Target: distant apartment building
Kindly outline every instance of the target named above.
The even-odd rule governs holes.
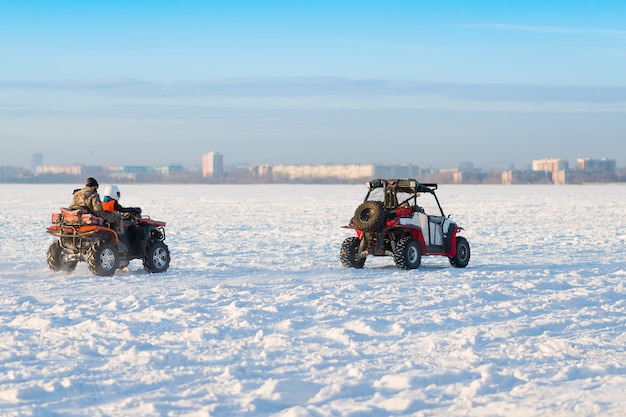
[[[413,178],[417,176],[419,172],[419,167],[412,165],[385,165],[363,164],[328,164],[324,165],[278,165],[272,166],[269,170],[273,179],[277,181],[285,180],[290,181],[328,181],[333,180],[346,181],[367,180],[375,178]]]
[[[383,165],[379,164],[374,166],[374,178],[417,178],[420,174],[420,170],[418,166],[410,164],[391,164]]]
[[[0,168],[0,182],[8,182],[23,179],[31,176],[32,174],[22,167],[6,166],[2,165]]]
[[[556,172],[561,170],[565,170],[569,169],[569,163],[564,159],[549,158],[545,159],[533,160],[532,165],[532,171]]]
[[[616,160],[612,159],[602,158],[598,159],[588,158],[579,158],[577,161],[577,169],[581,171],[593,172],[600,173],[610,173],[615,172],[617,168],[616,164]]]
[[[57,175],[61,174],[72,175],[79,175],[83,174],[84,170],[82,165],[37,165],[34,171],[35,175]]]
[[[551,176],[552,183],[557,184],[565,184],[566,180],[566,173],[569,168],[569,164],[565,159],[559,158],[549,158],[547,159],[533,160],[532,167],[533,167],[533,171],[546,173],[546,176]]]
[[[309,181],[325,179],[350,180],[354,180],[374,177],[374,165],[366,164],[346,164],[342,165],[274,165],[271,169],[273,180],[285,180],[292,181],[296,180]]]
[[[253,165],[249,167],[249,172],[252,176],[256,177],[265,178],[270,178],[272,174],[272,166],[268,165],[269,164],[266,164],[262,165]]]
[[[139,177],[155,175],[166,176],[175,173],[180,172],[184,169],[182,165],[143,166],[112,165],[111,165],[104,167],[108,175],[121,179],[135,179]]]
[[[459,184],[466,183],[480,183],[484,182],[488,175],[480,170],[474,169],[473,167],[468,169],[457,168],[445,169],[441,169],[438,171],[437,180],[438,182],[455,183]]]
[[[219,153],[215,152],[209,152],[202,155],[202,177],[222,177],[224,173],[223,164],[223,155]]]
[[[501,183],[506,185],[517,184],[535,184],[552,183],[553,181],[552,173],[545,171],[516,170],[515,170],[506,170],[501,173]]]
[[[545,159],[533,161],[533,172],[543,172],[546,176],[550,176],[552,183],[557,184],[575,183],[598,182],[609,182],[617,180],[617,174],[616,161],[612,159],[602,158],[598,159],[588,158],[578,158],[576,169],[569,169],[568,163],[562,159]]]
[[[38,165],[34,175],[39,176],[54,175],[59,176],[63,175],[70,176],[89,176],[107,178],[114,180],[124,179],[135,180],[138,178],[154,175],[161,175],[166,176],[176,172],[183,172],[183,165],[153,166],[122,166],[118,165],[98,166],[72,165]]]

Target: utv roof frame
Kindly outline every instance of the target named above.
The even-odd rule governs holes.
[[[434,183],[421,183],[414,179],[382,179],[381,178],[368,181],[366,183],[368,191],[365,197],[364,201],[368,201],[371,192],[377,189],[381,189],[385,190],[385,201],[387,208],[394,208],[398,207],[403,203],[414,199],[416,205],[416,198],[419,193],[427,193],[433,196],[441,213],[441,215],[445,217],[445,215],[442,207],[435,192],[438,188],[438,184]],[[393,204],[388,204],[387,189],[395,194],[400,193],[412,194],[410,195],[412,196],[402,202],[396,202]]]

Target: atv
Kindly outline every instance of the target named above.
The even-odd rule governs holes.
[[[151,273],[162,273],[168,269],[170,262],[169,248],[164,242],[165,237],[164,222],[153,220],[146,216],[142,216],[140,210],[122,214],[122,233],[118,234],[115,230],[109,227],[102,218],[89,213],[84,209],[71,210],[66,208],[60,208],[60,213],[52,213],[52,225],[47,228],[47,233],[56,237],[56,241],[50,245],[47,254],[48,265],[52,271],[70,272],[75,270],[78,262],[86,261],[91,272],[100,276],[112,276],[116,270],[126,268],[132,259],[141,259],[145,270]]]
[[[457,233],[464,229],[445,216],[435,192],[438,184],[430,183],[420,183],[413,179],[376,179],[366,183],[368,190],[363,203],[358,206],[349,224],[343,228],[355,229],[356,236],[345,238],[340,250],[340,260],[344,267],[363,268],[367,256],[392,256],[398,269],[416,269],[421,265],[421,256],[446,256],[453,267],[463,268],[468,265],[470,258],[470,249],[468,241]],[[428,215],[423,205],[418,205],[418,198],[423,195],[430,196],[428,204]]]

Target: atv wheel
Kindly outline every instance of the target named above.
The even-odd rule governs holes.
[[[410,237],[405,237],[398,242],[393,253],[394,260],[398,268],[407,270],[412,269],[417,269],[421,263],[421,253],[419,245],[417,241]]]
[[[47,257],[47,261],[50,268],[53,272],[57,272],[61,271],[66,272],[71,272],[75,270],[78,261],[69,261],[64,258],[64,251],[60,244],[58,240],[49,246]]]
[[[353,224],[356,229],[368,232],[374,232],[379,230],[383,224],[384,220],[384,207],[382,202],[376,201],[364,201],[356,210],[353,219]]]
[[[357,255],[360,244],[360,239],[357,237],[350,237],[345,239],[341,247],[340,254],[340,258],[342,265],[346,267],[350,267],[359,269],[363,268],[365,261],[365,257],[361,257],[357,258]]]
[[[170,261],[170,254],[169,249],[163,241],[155,241],[150,243],[146,249],[146,253],[143,260],[144,269],[151,273],[160,273],[164,272],[168,269]]]
[[[456,252],[454,257],[449,258],[450,263],[453,267],[462,268],[466,267],[468,265],[470,258],[470,247],[468,242],[464,237],[458,236],[456,239]]]
[[[112,276],[117,268],[118,262],[118,253],[116,247],[112,244],[105,241],[100,241],[93,245],[89,251],[87,257],[88,268],[95,274],[101,276]]]

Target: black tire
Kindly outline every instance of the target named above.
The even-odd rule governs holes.
[[[78,261],[67,261],[64,257],[64,252],[58,240],[52,244],[50,246],[47,253],[47,261],[50,268],[53,272],[71,272],[75,270]]]
[[[350,267],[359,269],[363,268],[365,261],[366,257],[361,257],[357,258],[358,249],[360,245],[360,239],[357,237],[350,237],[345,239],[341,247],[340,254],[340,258],[342,265],[346,267]]]
[[[396,247],[393,253],[395,263],[398,268],[406,270],[415,269],[419,268],[421,261],[421,252],[419,244],[416,240],[410,237],[405,237],[396,243]]]
[[[467,266],[469,262],[470,258],[470,247],[468,242],[464,237],[458,236],[456,239],[456,249],[455,256],[450,258],[449,258],[451,266],[458,268],[463,268]]]
[[[144,269],[151,273],[161,273],[167,271],[170,263],[170,254],[168,246],[162,241],[154,241],[148,244],[143,260]]]
[[[356,229],[368,232],[375,232],[380,230],[384,222],[384,207],[382,202],[376,201],[364,201],[356,210],[353,219],[353,224]]]
[[[87,255],[87,261],[89,269],[95,274],[101,276],[112,276],[114,273],[118,265],[118,252],[116,247],[110,243],[105,241],[101,241],[94,244],[90,249]]]

